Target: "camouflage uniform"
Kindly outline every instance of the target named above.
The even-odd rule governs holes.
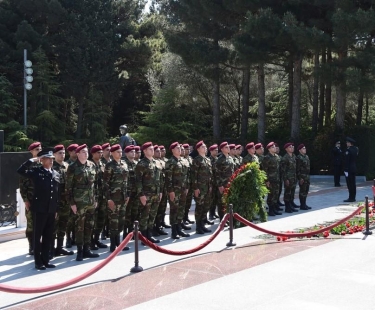
[[[282,157],[281,162],[281,172],[284,183],[285,188],[284,189],[284,201],[287,202],[292,202],[294,199],[294,194],[296,186],[297,179],[296,176],[296,157],[294,154],[290,155],[287,153]],[[289,185],[287,186],[284,182],[288,180],[289,181]]]
[[[95,211],[94,220],[94,234],[99,235],[102,230],[104,227],[106,221],[107,213],[107,203],[105,195],[104,183],[103,180],[105,165],[100,159],[97,164],[94,162],[97,174],[97,180],[98,196],[98,205]]]
[[[164,182],[162,190],[162,196],[161,200],[159,204],[157,219],[161,221],[162,226],[170,228],[170,227],[165,224],[165,217],[167,206],[167,190],[165,182],[165,170],[166,164],[168,160],[165,156],[164,158],[160,158],[162,159],[160,160],[164,162],[163,167],[164,165],[163,175],[164,173]]]
[[[106,200],[111,200],[115,203],[114,210],[107,209],[107,211],[109,222],[109,226],[110,234],[111,238],[117,236],[123,230],[125,223],[125,213],[126,207],[125,202],[127,197],[129,196],[127,190],[128,177],[129,173],[128,167],[124,160],[120,160],[119,162],[112,160],[106,164],[103,176],[103,182],[105,190]]]
[[[155,159],[158,165],[161,170],[160,183],[160,191],[162,194],[162,198],[159,204],[155,221],[155,224],[156,228],[160,228],[161,225],[164,220],[165,213],[166,209],[167,195],[165,185],[165,169],[166,163],[167,162],[162,159]]]
[[[219,205],[218,194],[218,189],[216,183],[216,179],[214,167],[217,160],[217,157],[210,156],[209,158],[211,162],[212,172],[212,190],[210,206],[210,219],[213,219],[215,214],[216,207]]]
[[[143,196],[146,196],[146,205],[142,205],[139,201],[140,225],[140,230],[144,232],[149,229],[152,229],[160,199],[160,171],[154,159],[149,160],[146,156],[137,163],[135,170],[135,179],[138,199]]]
[[[188,157],[184,157],[185,161],[186,164],[187,162],[188,167],[187,178],[187,182],[186,184],[188,191],[187,195],[186,193],[185,203],[185,207],[184,211],[183,220],[189,223],[195,223],[191,221],[190,222],[188,215],[191,207],[193,196],[192,184],[191,177],[191,168],[193,160],[190,156],[186,156]]]
[[[131,161],[125,156],[124,160],[127,165],[128,169],[128,178],[127,191],[129,195],[129,200],[126,207],[125,222],[125,232],[124,237],[127,232],[131,232],[133,229],[133,225],[134,221],[139,220],[138,214],[139,206],[139,200],[137,196],[136,186],[135,179],[135,171],[136,163],[135,161]]]
[[[95,202],[97,201],[97,176],[95,164],[88,160],[84,165],[78,160],[70,165],[69,165],[66,176],[66,186],[67,198],[71,206],[76,204],[77,210],[75,226],[76,243],[78,247],[83,245],[88,248],[90,248],[91,236],[94,225]]]
[[[235,156],[228,155],[231,157],[234,164],[234,171],[236,171],[240,166],[240,164],[238,158]]]
[[[66,246],[67,248],[71,248],[73,243],[74,245],[75,243],[75,223],[77,219],[77,214],[74,214],[70,208],[70,213],[66,229],[66,233],[67,241]],[[75,162],[69,158],[69,159],[65,161],[68,165],[68,166]],[[72,233],[72,238],[71,236]]]
[[[263,155],[255,155],[258,159],[259,165],[261,167],[259,168],[263,170],[262,164],[265,156]]]
[[[310,161],[308,156],[307,155],[299,154],[296,159],[297,164],[296,165],[296,169],[297,179],[299,182],[300,191],[299,192],[299,197],[301,204],[301,206],[300,206],[302,210],[307,210],[311,208],[306,205],[306,199],[309,191],[310,181]],[[300,181],[303,180],[303,184],[301,186]]]
[[[243,165],[248,163],[255,162],[259,164],[259,160],[257,156],[255,155],[247,154],[243,159],[242,163]]]
[[[243,165],[243,160],[242,156],[238,155],[235,156],[238,162],[239,166],[239,167]]]
[[[27,202],[31,203],[32,202],[34,186],[31,179],[29,178],[23,177],[21,176],[19,181],[20,193],[22,198],[25,203]],[[33,223],[32,212],[25,209],[25,213],[27,224],[25,232],[27,238],[29,243],[29,254],[33,254]],[[32,162],[31,166],[30,164],[30,169],[35,168],[41,165],[40,162]]]
[[[207,212],[209,211],[212,194],[212,179],[213,173],[210,159],[204,156],[199,155],[195,157],[192,163],[191,169],[192,187],[193,191],[199,189],[199,196],[194,198],[196,202],[195,217],[197,225],[201,224],[202,221],[206,220]]]
[[[235,167],[235,163],[233,161],[232,157],[228,155],[228,157],[222,154],[223,155],[219,156],[215,164],[214,170],[215,170],[216,185],[217,187],[218,188],[222,186],[225,188],[228,184],[230,178],[234,172]],[[218,194],[218,198],[219,204],[218,211],[220,219],[221,220],[224,216],[226,212],[226,206],[223,204],[222,199],[222,193],[220,193],[219,188],[217,192]]]
[[[187,176],[187,168],[182,158],[177,158],[173,155],[166,164],[165,171],[165,180],[166,188],[168,193],[175,192],[175,197],[174,201],[169,201],[170,206],[170,210],[169,221],[171,225],[176,225],[182,220],[184,211],[183,197],[187,197],[184,193],[186,188]]]
[[[263,159],[263,169],[265,172],[267,176],[267,180],[270,184],[268,190],[269,188],[269,191],[267,199],[267,203],[270,209],[270,210],[274,208],[277,203],[278,197],[279,188],[280,174],[280,157],[276,154],[273,155],[269,153]]]

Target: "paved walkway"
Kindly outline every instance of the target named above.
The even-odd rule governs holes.
[[[234,230],[235,247],[228,248],[229,233],[226,229],[208,246],[194,254],[180,257],[161,254],[141,245],[140,264],[145,271],[133,275],[129,271],[134,264],[133,240],[130,244],[131,250],[120,254],[104,268],[81,282],[57,292],[38,294],[12,294],[0,292],[0,308],[25,309],[180,309],[240,309],[247,307],[254,309],[348,309],[358,308],[375,309],[372,294],[374,283],[375,236],[365,236],[359,233],[338,239],[300,239],[279,243],[275,239],[263,238],[261,232],[247,227]],[[37,287],[55,284],[71,279],[89,270],[109,254],[107,249],[97,251],[102,255],[97,259],[87,259],[79,263],[75,261],[75,256],[54,258],[53,262],[58,268],[44,271],[35,271],[33,258],[25,254],[27,243],[26,238],[0,243],[0,283],[22,287]],[[346,187],[335,188],[328,182],[317,179],[312,182],[308,203],[313,210],[273,217],[259,226],[276,231],[282,231],[310,227],[316,224],[338,220],[355,210],[357,205],[341,202],[348,197]],[[175,241],[165,237],[159,245],[172,250],[188,250],[204,242],[209,236],[194,235]],[[371,181],[357,185],[357,201],[363,200],[366,195],[372,198]]]

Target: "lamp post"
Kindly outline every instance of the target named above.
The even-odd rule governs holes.
[[[32,83],[33,79],[32,73],[33,75],[32,62],[29,60],[27,60],[27,51],[28,50],[24,49],[24,77],[23,81],[24,87],[24,129],[26,134],[27,126],[27,91],[31,90],[32,86],[31,81]]]

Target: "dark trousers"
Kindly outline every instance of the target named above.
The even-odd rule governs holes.
[[[53,237],[55,218],[55,213],[45,213],[33,212],[33,222],[34,256],[35,265],[48,264],[49,260],[49,250]]]
[[[335,165],[334,168],[334,185],[336,186],[340,184],[341,168],[341,166],[339,165]]]
[[[346,182],[349,193],[349,199],[356,199],[356,175],[355,173],[351,173],[349,172],[347,177],[346,178]]]

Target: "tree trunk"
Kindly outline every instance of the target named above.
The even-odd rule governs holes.
[[[294,142],[298,142],[300,135],[300,118],[301,96],[301,85],[302,63],[302,58],[303,60],[302,54],[298,54],[295,59],[293,65],[294,70],[293,75],[293,97],[292,112],[291,133],[291,137]]]
[[[364,88],[361,82],[360,85],[358,99],[358,103],[357,114],[356,125],[359,126],[361,125],[363,116],[364,95]],[[365,75],[365,70],[363,69],[361,69],[361,76],[363,82]]]
[[[332,108],[332,82],[330,78],[329,77],[326,84],[326,88],[325,101],[326,99],[325,106],[325,124],[326,128],[331,126]],[[327,55],[327,64],[329,67],[329,76],[331,76],[332,55],[332,51],[328,46]]]
[[[325,83],[323,79],[320,79],[320,85],[319,104],[319,130],[322,130],[324,122],[324,118],[325,102],[324,103],[325,95]],[[321,62],[323,67],[325,66],[326,62],[326,51],[324,47],[322,50],[322,60]]]
[[[367,92],[365,96],[366,100],[366,109],[365,120],[365,124],[368,125],[369,109],[369,101],[368,94]]]
[[[318,128],[318,114],[319,94],[319,77],[318,73],[319,67],[319,53],[320,52],[316,51],[314,57],[314,73],[313,94],[313,101],[312,122],[312,129],[314,136],[317,134]]]
[[[220,88],[219,69],[217,64],[217,70],[216,68],[217,73],[213,81],[213,137],[214,141],[219,141],[220,139]]]
[[[78,107],[78,111],[77,128],[75,138],[77,139],[81,139],[82,133],[83,121],[84,103],[84,98],[80,98],[78,102],[79,106]]]
[[[287,70],[288,78],[288,120],[289,126],[291,126],[292,120],[292,115],[293,95],[293,57],[294,56],[290,55],[288,60],[288,64],[286,70]]]
[[[343,133],[345,126],[346,98],[345,87],[346,80],[345,77],[345,69],[344,67],[340,67],[339,72],[339,79],[340,79],[338,84],[336,87],[336,122],[335,126],[336,132],[340,134]],[[347,57],[347,52],[342,50],[338,52],[338,59],[340,64],[342,64],[343,60]]]
[[[245,143],[246,141],[247,134],[248,128],[248,122],[249,100],[249,96],[250,74],[250,67],[248,67],[243,70],[242,92],[242,105],[241,126],[241,132],[240,139],[241,143]]]
[[[258,84],[258,142],[265,143],[266,119],[266,115],[265,96],[265,83],[264,64],[262,63],[257,66]]]

